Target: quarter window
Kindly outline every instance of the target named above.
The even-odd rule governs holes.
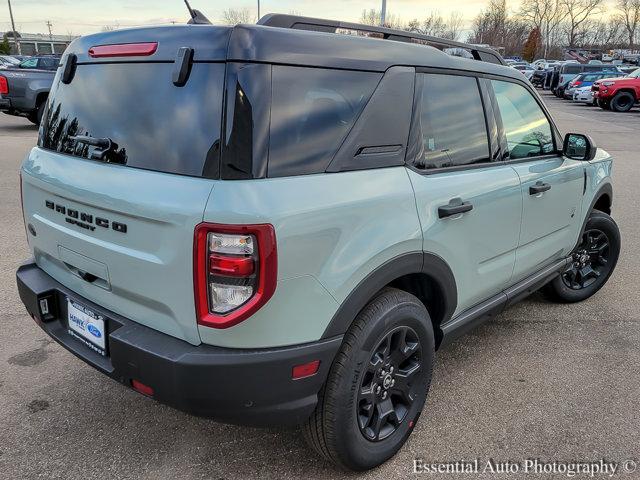
[[[272,73],[272,95],[268,177],[276,177],[324,172],[338,148],[348,133],[371,96],[382,76],[378,73],[283,66],[274,66]]]
[[[425,170],[489,162],[489,148],[484,111],[477,81],[475,77],[433,74],[418,74],[416,84],[416,101],[414,112],[411,147],[407,157],[408,162],[417,168]]]
[[[492,80],[492,84],[496,97],[509,149],[509,158],[514,159],[519,159],[553,153],[555,149],[551,127],[547,118],[539,105],[530,93],[522,86],[514,83]]]

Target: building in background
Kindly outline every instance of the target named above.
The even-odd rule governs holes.
[[[17,32],[18,38],[20,43],[22,55],[51,54],[62,54],[71,41],[77,37],[68,35],[57,35],[39,34],[23,33]],[[18,52],[14,37],[12,31],[0,32],[0,41],[6,38],[9,42],[12,54],[17,54]]]

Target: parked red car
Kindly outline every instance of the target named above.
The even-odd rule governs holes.
[[[625,77],[617,78],[607,78],[596,81],[592,86],[592,90],[599,106],[606,109],[610,109],[617,112],[625,112],[630,110],[640,99],[640,68]]]

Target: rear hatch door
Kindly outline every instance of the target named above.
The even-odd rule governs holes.
[[[230,28],[195,25],[121,31],[85,37],[74,42],[66,52],[76,55],[75,71],[68,83],[60,81],[64,65],[58,70],[40,131],[39,144],[24,162],[22,170],[25,220],[37,232],[28,239],[38,265],[58,281],[79,295],[123,316],[194,344],[200,343],[196,323],[192,272],[194,227],[200,222],[217,173],[226,49]],[[93,46],[156,43],[155,52],[141,56],[120,55],[94,58],[87,53]],[[176,86],[173,81],[179,50],[184,47],[194,49],[185,86]]]

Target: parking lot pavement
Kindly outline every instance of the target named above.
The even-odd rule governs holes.
[[[407,445],[393,460],[361,478],[405,478],[411,475],[414,457],[436,462],[466,459],[523,461],[528,458],[547,460],[640,460],[640,294],[639,167],[640,110],[620,115],[544,96],[563,131],[587,132],[616,157],[614,217],[622,230],[623,244],[619,265],[609,283],[594,298],[577,305],[552,305],[536,294],[438,353],[431,391],[420,421]],[[36,139],[36,130],[27,121],[0,115],[0,390],[0,478],[55,478],[74,479],[137,478],[226,479],[267,478],[337,478],[343,475],[311,454],[298,431],[280,429],[262,430],[228,426],[182,414],[116,384],[50,341],[24,312],[15,287],[14,270],[28,253],[19,205],[18,165]],[[489,478],[520,478],[522,474],[498,475]],[[545,478],[559,478],[563,476],[541,475]]]

